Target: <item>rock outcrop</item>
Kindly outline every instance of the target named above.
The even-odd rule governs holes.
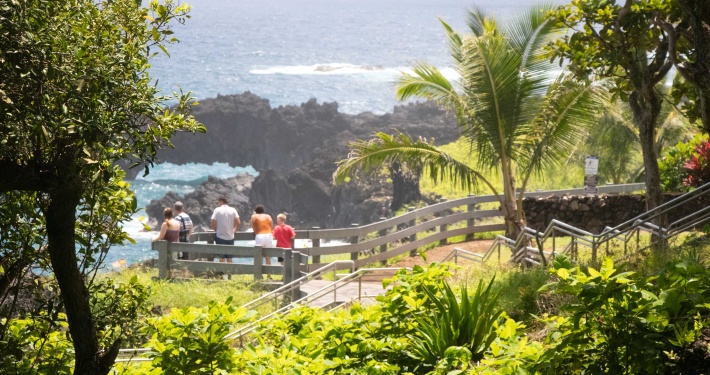
[[[272,169],[284,173],[312,164],[322,167],[319,174],[312,177],[327,182],[336,166],[331,162],[347,157],[347,144],[356,139],[369,139],[375,131],[387,132],[402,131],[414,136],[437,139],[437,144],[444,144],[458,139],[458,132],[455,127],[455,119],[442,111],[434,103],[416,103],[395,107],[392,114],[376,115],[368,112],[354,115],[340,113],[336,102],[319,104],[314,98],[299,106],[282,106],[272,109],[268,100],[248,92],[238,95],[229,95],[201,101],[192,114],[207,127],[207,134],[179,133],[171,139],[176,148],[159,151],[159,160],[179,164],[190,162],[207,163],[224,162],[234,166],[252,166],[258,170]]]
[[[290,214],[289,222],[301,228],[313,226],[328,228],[348,226],[352,223],[364,224],[377,220],[379,211],[391,201],[400,206],[420,197],[417,176],[396,171],[380,179],[362,179],[337,187],[332,186],[331,180],[337,161],[346,158],[349,151],[348,143],[358,139],[370,139],[375,132],[404,132],[413,136],[436,140],[436,144],[450,143],[458,137],[454,118],[441,110],[434,103],[415,103],[395,107],[392,113],[377,115],[368,112],[355,115],[339,113],[337,103],[319,103],[313,99],[299,106],[281,106],[273,109],[267,100],[248,92],[238,95],[229,95],[201,101],[194,111],[195,117],[207,127],[207,134],[177,134],[171,139],[176,148],[159,151],[160,162],[180,164],[191,162],[206,163],[223,162],[233,166],[252,166],[261,173],[249,191],[245,206],[264,204],[268,213],[286,212]],[[176,200],[176,196],[168,193],[161,204]],[[149,210],[149,216],[160,218],[159,211]],[[213,203],[208,201],[209,210],[199,208],[200,215],[213,208]]]

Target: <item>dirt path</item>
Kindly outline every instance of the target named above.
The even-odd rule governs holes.
[[[409,257],[402,260],[393,265],[393,267],[412,267],[416,265],[425,265],[425,264],[441,260],[449,254],[454,248],[458,248],[477,253],[484,254],[488,249],[494,240],[476,240],[474,241],[464,242],[442,246],[426,251],[426,263],[421,256]]]

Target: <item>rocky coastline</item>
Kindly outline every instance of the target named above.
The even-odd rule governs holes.
[[[403,132],[415,137],[433,138],[438,146],[454,141],[458,134],[454,117],[438,108],[434,103],[413,103],[395,107],[392,113],[377,115],[368,112],[352,115],[339,112],[337,103],[319,103],[314,99],[297,106],[270,107],[269,101],[249,92],[237,95],[226,95],[200,101],[192,114],[207,127],[207,134],[177,134],[173,138],[174,149],[161,150],[158,155],[159,161],[180,164],[191,162],[210,164],[216,162],[227,163],[231,166],[252,166],[260,173],[256,178],[243,175],[224,180],[211,177],[194,192],[183,197],[171,192],[161,199],[152,201],[147,208],[148,216],[153,219],[161,218],[163,208],[178,200],[183,201],[186,210],[197,225],[207,225],[218,195],[225,194],[242,216],[249,215],[256,204],[264,204],[268,213],[286,212],[290,215],[289,222],[302,229],[317,226],[323,228],[346,227],[353,223],[364,224],[377,220],[383,207],[395,209],[411,201],[422,198],[418,186],[418,177],[394,168],[372,178],[359,178],[340,186],[333,186],[331,180],[337,161],[347,158],[349,141],[371,138],[375,132]],[[132,170],[134,176],[140,171]]]

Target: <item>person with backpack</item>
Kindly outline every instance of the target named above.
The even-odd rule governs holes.
[[[183,203],[179,201],[174,203],[173,211],[174,209],[174,219],[180,223],[179,242],[187,243],[193,231],[193,225],[189,215],[183,212]],[[188,253],[183,252],[178,258],[184,260],[189,260]]]

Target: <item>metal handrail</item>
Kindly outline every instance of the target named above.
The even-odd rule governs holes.
[[[516,261],[531,261],[530,252],[537,256],[543,256],[548,253],[554,257],[557,253],[555,248],[549,253],[527,245],[528,241],[533,238],[542,243],[559,233],[572,237],[572,242],[560,253],[565,253],[574,247],[572,245],[582,245],[592,249],[594,257],[598,248],[603,244],[608,244],[612,239],[620,238],[626,245],[634,235],[638,236],[641,230],[648,232],[658,238],[646,248],[669,239],[683,231],[698,225],[710,218],[710,207],[706,207],[683,217],[663,228],[652,222],[657,218],[681,206],[710,192],[710,182],[692,191],[682,195],[651,210],[641,214],[614,227],[607,227],[599,234],[594,234],[557,220],[553,219],[542,233],[526,226],[515,240],[497,235],[486,254],[501,246],[522,250],[517,252],[512,259]],[[533,264],[540,263],[534,260]]]
[[[290,303],[271,313],[266,315],[255,321],[225,336],[226,339],[242,340],[247,335],[255,330],[261,323],[274,317],[284,315],[296,307],[302,305],[306,305],[310,302],[317,300],[333,292],[333,302],[337,304],[337,290],[352,282],[357,281],[361,283],[362,277],[368,274],[385,271],[398,271],[403,268],[362,268],[339,279],[325,286],[310,294]],[[345,304],[354,300],[362,300],[361,284],[360,284],[357,298],[353,298],[347,301],[343,301]]]
[[[251,301],[243,306],[245,308],[256,308],[277,298],[285,296],[287,292],[292,292],[305,283],[326,273],[332,271],[335,279],[337,270],[348,269],[352,272],[354,268],[354,262],[350,260],[338,260],[330,263],[297,279],[274,290],[256,299]],[[342,268],[339,266],[349,266],[346,268]]]

